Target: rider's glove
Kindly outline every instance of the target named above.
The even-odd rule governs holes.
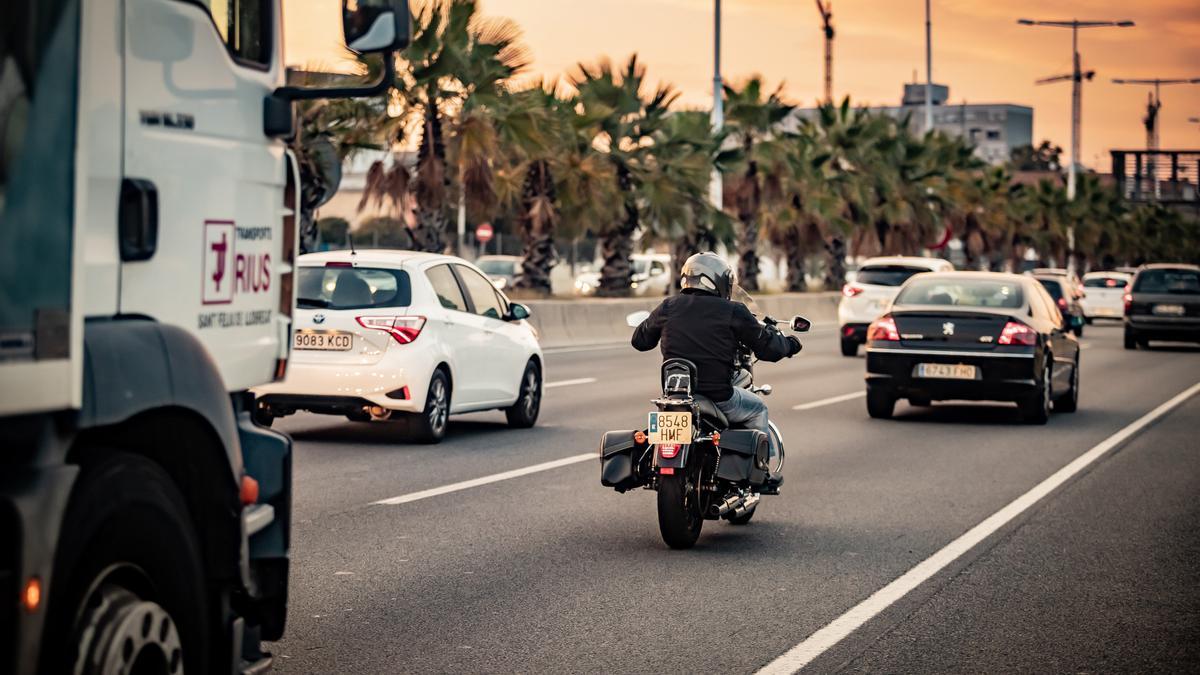
[[[793,336],[787,336],[787,339],[791,346],[789,357],[794,355],[798,353],[802,350],[802,345],[800,341],[797,337]]]

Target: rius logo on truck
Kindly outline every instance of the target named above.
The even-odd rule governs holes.
[[[271,321],[271,302],[268,293],[271,287],[271,258],[270,253],[273,234],[270,227],[245,227],[228,220],[207,220],[204,224],[202,278],[201,296],[203,305],[231,305],[240,298],[247,298],[252,304],[244,310],[232,310],[204,312],[198,316],[198,328],[226,328],[264,324]],[[261,302],[254,302],[255,298],[261,298]]]

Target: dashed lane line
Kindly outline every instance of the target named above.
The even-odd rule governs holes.
[[[836,396],[796,405],[791,409],[799,411],[808,410],[864,397],[866,393],[865,390]]]
[[[596,461],[598,456],[595,452],[591,452],[533,465],[491,475],[385,499],[372,502],[372,505],[396,505],[409,503],[477,487],[554,469],[589,460]]]
[[[546,389],[569,386],[594,383],[598,380],[595,378],[578,378],[545,383],[543,386]]]

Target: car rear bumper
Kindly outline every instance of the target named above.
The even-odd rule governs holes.
[[[942,400],[951,399],[1016,401],[1037,390],[1037,365],[1034,353],[1009,352],[1003,353],[974,353],[966,351],[912,350],[869,347],[867,351],[867,383],[870,388],[883,388],[899,398],[914,397]],[[974,380],[923,378],[917,377],[917,366],[923,363],[974,365],[977,369],[978,378]]]
[[[1090,318],[1109,318],[1119,320],[1123,318],[1124,310],[1123,302],[1119,302],[1114,303],[1100,302],[1084,302],[1082,305],[1085,317]]]
[[[1125,322],[1126,331],[1132,333],[1138,338],[1152,340],[1200,341],[1200,321],[1186,319],[1166,320],[1159,318],[1149,320],[1136,315],[1132,317],[1126,317]]]
[[[255,396],[267,402],[271,407],[289,411],[302,410],[332,414],[345,414],[348,402],[357,401],[354,408],[359,411],[365,406],[377,406],[390,410],[406,412],[417,412],[423,409],[427,383],[416,384],[414,376],[408,369],[388,365],[384,363],[367,366],[332,364],[291,363],[283,381],[257,387],[252,390]]]

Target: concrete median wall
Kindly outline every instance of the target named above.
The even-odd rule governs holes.
[[[530,301],[524,302],[531,310],[530,322],[538,329],[543,348],[551,348],[622,343],[630,340],[631,330],[626,324],[626,316],[636,311],[653,309],[663,298],[555,300]],[[811,320],[816,330],[836,324],[836,310],[840,294],[835,292],[820,293],[799,293],[757,296],[756,300],[762,312],[783,320],[799,313]]]

